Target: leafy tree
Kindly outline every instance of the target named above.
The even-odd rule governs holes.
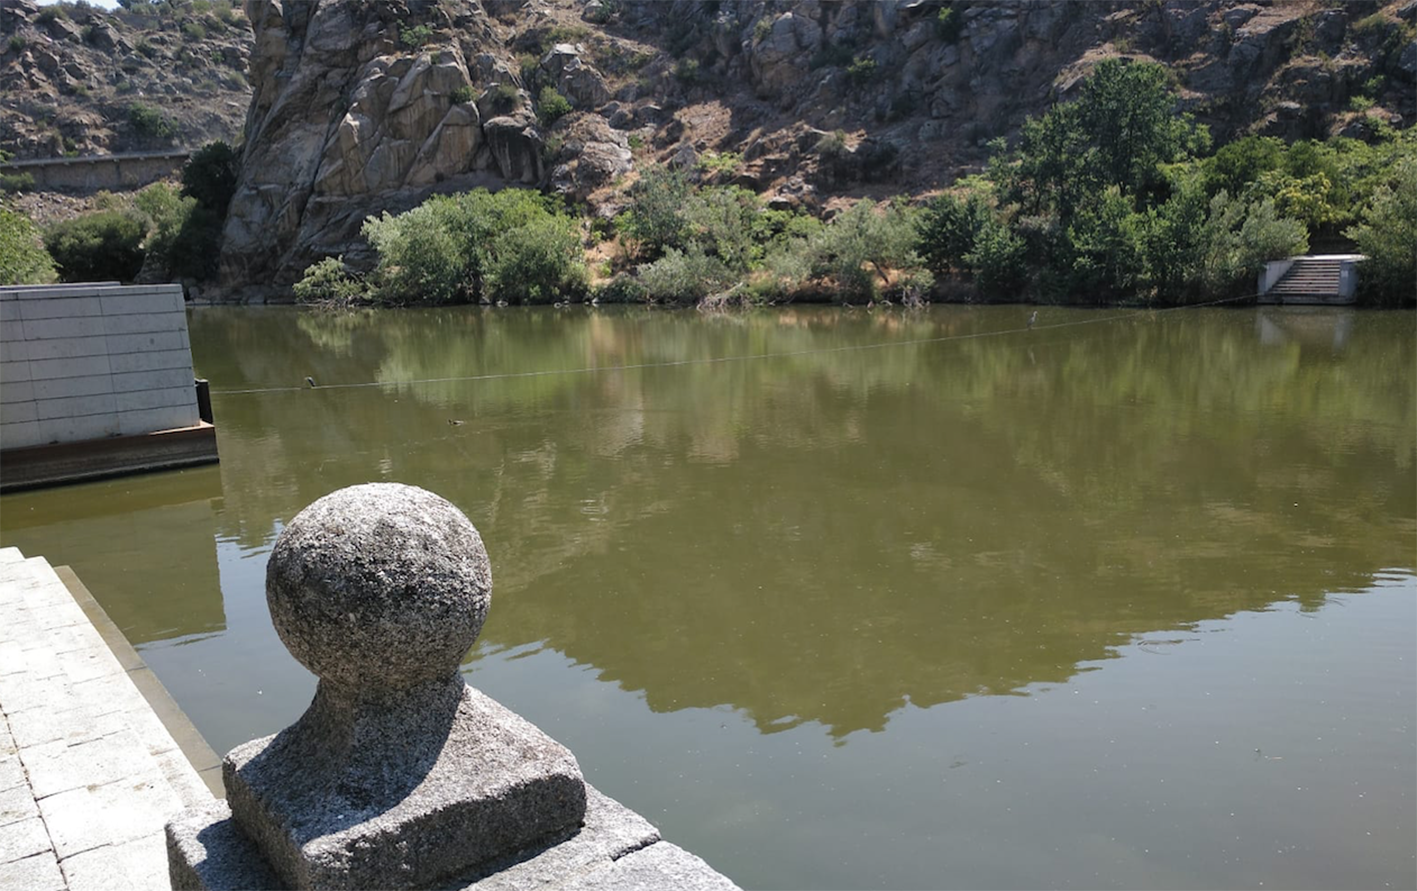
[[[637,254],[649,260],[657,257],[670,247],[684,248],[688,228],[682,212],[691,192],[690,185],[681,172],[664,166],[654,166],[645,170],[629,191],[630,203],[628,208],[617,220],[617,226],[622,233],[637,244]]]
[[[1135,294],[1142,277],[1144,246],[1142,236],[1145,218],[1132,210],[1131,201],[1122,194],[1119,185],[1106,188],[1096,203],[1079,211],[1067,233],[1072,252],[1070,291],[1094,301],[1113,300]]]
[[[917,219],[918,251],[927,267],[937,272],[964,269],[964,257],[973,249],[979,233],[991,215],[991,210],[984,195],[971,191],[965,199],[950,193],[940,195],[927,206]],[[954,12],[947,8],[941,12]]]
[[[39,231],[25,214],[0,204],[0,284],[6,285],[27,284],[44,284],[54,280],[55,274],[53,259],[43,245]]]
[[[975,280],[984,296],[992,298],[1017,297],[1028,281],[1027,243],[1003,221],[990,217],[978,234],[973,248],[964,258],[964,262],[975,271]]]
[[[921,259],[915,252],[916,232],[914,222],[915,212],[899,200],[886,203],[879,211],[869,200],[861,200],[832,220],[815,241],[816,260],[813,271],[818,275],[830,277],[842,292],[857,299],[872,299],[878,294],[877,276],[882,285],[890,285],[888,270],[902,270],[920,267]]]
[[[146,232],[146,223],[136,214],[110,210],[89,214],[52,225],[44,234],[45,246],[58,265],[61,279],[66,282],[103,281],[107,280],[132,281],[141,269],[144,253],[141,246]]]
[[[1359,284],[1365,296],[1374,302],[1391,305],[1412,304],[1417,298],[1417,159],[1408,159],[1398,167],[1395,187],[1379,186],[1370,207],[1363,212],[1361,223],[1347,230],[1346,234],[1358,244],[1359,248],[1369,259],[1359,267]]]
[[[638,280],[649,298],[684,303],[696,303],[725,288],[736,278],[719,259],[705,254],[701,245],[694,243],[685,251],[669,247],[660,259],[638,267]]]
[[[223,141],[217,140],[203,146],[189,157],[182,170],[182,194],[196,199],[201,206],[220,218],[224,218],[235,191],[240,170],[240,157],[234,149]]]
[[[757,238],[756,218],[760,212],[757,196],[749,190],[734,186],[702,188],[692,195],[682,211],[688,240],[701,246],[704,252],[718,258],[726,268],[740,274],[746,272],[761,255],[763,249]]]
[[[1078,208],[1111,185],[1147,206],[1165,195],[1157,194],[1166,181],[1160,167],[1208,146],[1208,132],[1186,115],[1174,115],[1175,98],[1168,87],[1165,68],[1155,63],[1137,63],[1119,59],[1103,59],[1082,86],[1080,98],[1025,122],[1018,151],[1003,164],[994,165],[1004,203],[1019,203],[1026,212],[1056,211],[1067,225]]]

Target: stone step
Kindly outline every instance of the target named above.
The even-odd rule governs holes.
[[[42,833],[47,849],[25,858],[26,870],[51,862],[69,891],[118,887],[167,887],[164,823],[191,803],[210,799],[210,793],[129,675],[130,667],[119,661],[57,571],[42,557],[26,558],[15,548],[0,549],[0,706],[10,744],[33,805],[32,816],[0,828],[0,833],[18,832],[22,823]],[[0,872],[8,872],[16,864],[0,862]]]

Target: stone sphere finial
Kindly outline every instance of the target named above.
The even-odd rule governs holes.
[[[317,500],[294,517],[278,537],[268,562],[266,587],[271,619],[284,645],[306,667],[327,683],[373,692],[400,689],[454,673],[482,627],[491,597],[491,568],[480,535],[466,516],[448,501],[426,490],[402,484],[374,483],[344,488]]]

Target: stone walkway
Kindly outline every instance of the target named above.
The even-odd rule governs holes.
[[[164,823],[186,808],[211,801],[217,761],[166,698],[166,693],[68,569],[55,570],[42,558],[25,558],[16,548],[0,549],[0,891],[29,891],[169,888]],[[184,739],[181,747],[153,708],[179,717],[170,723]],[[188,753],[205,769],[199,775]]]

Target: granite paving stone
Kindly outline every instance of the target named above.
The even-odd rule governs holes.
[[[26,774],[23,764],[17,755],[8,755],[0,758],[0,790],[6,790],[17,787],[23,787],[28,788]]]
[[[107,709],[102,702],[64,709],[32,708],[10,714],[9,719],[14,739],[20,747],[27,748],[61,740],[69,745],[95,740],[121,730],[125,726],[122,713],[114,709]]]
[[[150,891],[170,888],[164,838],[160,830],[122,844],[98,848],[61,860],[61,866],[70,891]]]
[[[50,851],[4,864],[0,869],[0,891],[63,891],[66,887],[60,867]]]
[[[25,559],[15,548],[0,549],[0,891],[88,891],[92,889],[164,889],[169,886],[163,824],[198,793],[210,801],[210,793],[123,666],[58,575],[42,558]]]
[[[35,817],[0,826],[0,866],[41,853],[53,850],[49,837],[41,818]]]
[[[126,776],[120,780],[103,785],[78,788],[40,799],[38,805],[55,850],[63,862],[74,855],[100,846],[120,844],[151,833],[181,808],[181,802],[156,769],[143,776]]]
[[[0,792],[0,826],[39,816],[39,811],[27,785],[20,785]]]
[[[39,799],[71,789],[92,785],[102,785],[129,776],[142,775],[151,764],[150,757],[141,741],[131,730],[124,730],[95,740],[71,746],[61,740],[27,748],[21,752],[35,796]]]

